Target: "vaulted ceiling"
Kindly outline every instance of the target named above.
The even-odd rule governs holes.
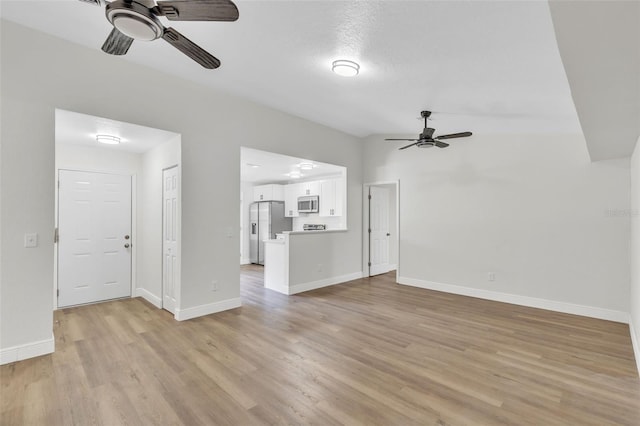
[[[601,153],[593,141],[601,139],[600,132],[616,121],[616,110],[611,108],[596,130],[588,124],[593,122],[593,96],[606,100],[607,83],[593,86],[590,82],[601,74],[579,76],[590,53],[604,53],[607,43],[588,33],[599,16],[590,11],[583,17],[570,10],[588,2],[560,2],[528,1],[250,1],[236,0],[241,15],[237,22],[162,22],[167,26],[172,26],[222,60],[222,67],[217,70],[205,70],[163,41],[135,42],[126,57],[113,57],[113,61],[131,61],[269,106],[359,136],[374,134],[418,134],[422,127],[418,113],[425,108],[434,111],[432,124],[440,134],[468,130],[478,133],[580,133],[584,128],[592,157],[597,159],[628,155],[632,129],[621,136],[626,146]],[[76,0],[48,1],[2,1],[2,17],[98,51],[111,28],[102,9]],[[361,73],[355,78],[340,77],[330,72],[331,62],[336,59],[350,59],[361,63]],[[630,32],[618,30],[614,40],[625,39]],[[607,58],[617,60],[624,55],[610,52]],[[599,28],[608,34],[615,22]],[[636,42],[627,42],[623,47],[627,49]],[[582,94],[595,87],[593,95]],[[569,82],[562,61],[569,71]]]

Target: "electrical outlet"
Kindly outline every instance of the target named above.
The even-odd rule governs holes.
[[[496,277],[495,272],[489,272],[488,275],[488,280],[491,281],[495,281]]]
[[[24,234],[24,247],[27,248],[34,248],[38,246],[38,234],[36,233],[26,233],[28,234]]]
[[[216,280],[212,280],[211,287],[211,291],[218,291],[218,281]]]

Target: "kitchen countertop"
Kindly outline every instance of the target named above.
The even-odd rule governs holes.
[[[346,229],[331,229],[329,230],[320,230],[298,231],[284,231],[283,234],[295,235],[306,234],[328,233],[345,232],[349,231]]]
[[[264,240],[264,243],[268,243],[283,244],[285,243],[285,240],[283,239],[271,239],[267,240]]]

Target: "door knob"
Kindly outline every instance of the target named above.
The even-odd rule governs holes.
[[[129,248],[130,246],[131,245],[127,243],[123,246],[126,248]]]
[[[386,236],[390,236],[390,233],[387,233]]]
[[[127,240],[131,238],[130,237],[129,235],[125,235],[125,237],[123,237]]]

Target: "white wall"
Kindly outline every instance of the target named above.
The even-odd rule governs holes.
[[[94,147],[57,143],[55,149],[56,170],[55,177],[57,179],[57,170],[62,169],[101,172],[117,174],[132,175],[139,175],[141,170],[141,165],[142,155],[140,154],[100,147]]]
[[[629,307],[628,236],[630,219],[615,214],[629,208],[629,159],[590,163],[583,137],[570,135],[475,135],[469,139],[454,141],[449,149],[423,149],[397,150],[399,144],[383,141],[384,136],[372,136],[365,140],[365,182],[400,180],[400,229],[401,279],[406,283],[524,304],[530,304],[625,321]],[[495,281],[488,281],[489,271],[496,273]]]
[[[138,183],[138,210],[137,219],[138,239],[137,243],[139,247],[137,266],[136,295],[142,296],[157,306],[161,306],[162,294],[162,228],[163,206],[163,186],[162,181],[164,169],[180,164],[180,138],[178,135],[175,139],[160,145],[144,153],[141,159],[141,173]]]
[[[631,204],[629,213],[631,218],[630,255],[631,279],[630,298],[630,325],[634,347],[635,356],[639,373],[640,371],[640,139],[639,137],[631,161]]]
[[[348,187],[357,197],[349,197],[349,230],[342,241],[351,256],[341,261],[361,270],[361,207],[362,145],[359,139],[311,122],[129,62],[125,59],[106,55],[97,48],[82,47],[3,20],[0,26],[1,130],[1,220],[0,349],[52,338],[52,304],[51,279],[53,272],[54,184],[54,110],[59,108],[171,131],[182,135],[182,238],[181,309],[201,307],[199,313],[239,300],[238,230],[240,181],[240,145],[254,148],[348,167]],[[24,232],[39,232],[41,245],[34,249],[23,249]],[[218,280],[218,291],[212,291],[211,280]],[[216,71],[201,70],[214,78]]]

